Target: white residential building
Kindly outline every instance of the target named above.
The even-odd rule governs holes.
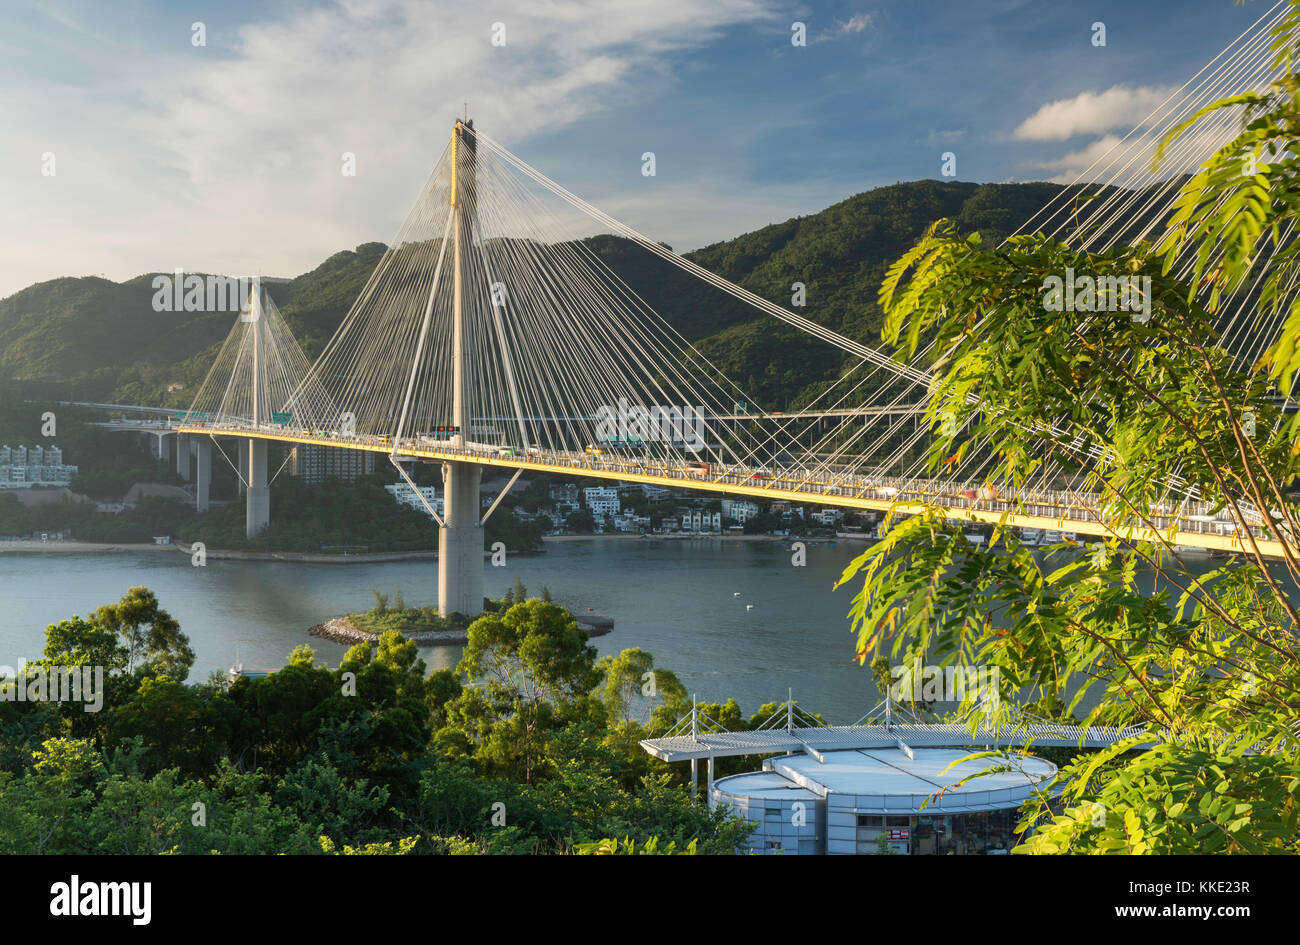
[[[827,508],[815,511],[810,513],[808,517],[812,521],[819,524],[827,526],[832,526],[837,524],[843,520],[844,514],[843,510]]]
[[[681,530],[700,533],[708,532],[720,533],[722,529],[722,514],[718,512],[707,512],[697,508],[684,512],[681,517]]]
[[[78,466],[62,464],[62,451],[58,446],[11,447],[5,445],[0,448],[0,488],[27,488],[39,484],[67,485],[78,471]]]
[[[416,495],[407,483],[385,484],[384,488],[392,494],[396,501],[400,504],[428,514],[428,510],[421,498]],[[435,510],[439,516],[443,515],[443,500],[437,496],[437,490],[435,486],[418,487],[421,494]]]
[[[619,514],[621,510],[621,504],[617,489],[613,487],[588,487],[583,490],[585,504],[595,517],[600,517],[606,515],[614,516]]]
[[[578,486],[570,483],[558,486],[550,486],[548,492],[553,504],[554,511],[559,519],[563,519],[570,513],[578,511],[581,507],[579,501]]]
[[[578,500],[578,489],[576,485],[571,483],[567,483],[562,485],[551,485],[548,490],[549,496],[553,501],[577,504]]]
[[[739,524],[743,524],[760,512],[757,504],[751,501],[728,499],[723,499],[721,503],[723,517],[732,519]]]
[[[637,515],[632,510],[627,510],[614,517],[613,521],[615,530],[631,532],[645,532],[650,530],[650,517],[646,515]]]

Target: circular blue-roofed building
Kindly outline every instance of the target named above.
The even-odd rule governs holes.
[[[1013,770],[974,777],[1002,761],[986,758],[957,763],[975,749],[929,748],[913,749],[896,747],[791,754],[763,761],[763,770],[717,779],[710,788],[710,807],[727,806],[756,825],[748,844],[752,852],[775,854],[1006,854],[1017,842],[1017,809],[1037,792],[1050,792],[1057,775],[1056,765],[1035,756],[1016,756]]]

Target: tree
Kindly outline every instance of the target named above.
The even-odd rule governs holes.
[[[87,621],[77,616],[47,627],[43,663],[47,665],[78,666],[104,666],[106,675],[128,667],[129,652],[114,632],[100,624]]]
[[[178,622],[161,608],[155,595],[146,586],[131,587],[118,603],[99,607],[92,618],[94,623],[121,639],[126,649],[126,670],[133,673],[139,659],[140,667],[151,673],[165,675],[179,682],[184,681],[196,657],[187,636],[181,632]]]
[[[567,529],[579,534],[591,534],[595,527],[595,520],[591,511],[587,509],[581,509],[567,514],[565,522]]]
[[[472,680],[483,679],[492,691],[532,703],[584,693],[593,688],[598,678],[594,668],[595,648],[588,645],[588,634],[578,626],[572,614],[557,606],[534,599],[516,603],[502,615],[484,615],[470,625],[468,642],[458,669]]]
[[[1214,323],[1225,292],[1245,278],[1290,279],[1291,253],[1257,256],[1258,244],[1300,211],[1300,172],[1294,159],[1259,164],[1259,180],[1240,184],[1231,162],[1267,139],[1276,147],[1300,144],[1280,130],[1271,138],[1260,130],[1293,128],[1299,82],[1291,75],[1271,98],[1238,99],[1254,117],[1237,142],[1219,151],[1185,189],[1165,240],[1088,254],[1039,235],[1017,237],[993,251],[942,221],[892,267],[881,289],[886,339],[911,358],[923,345],[940,352],[926,415],[934,434],[928,465],[937,472],[968,456],[987,457],[987,478],[1021,488],[1053,468],[1078,472],[1077,491],[1096,496],[1107,531],[1086,553],[1042,560],[999,526],[993,547],[975,547],[934,508],[901,522],[846,570],[840,583],[859,577],[864,585],[852,612],[863,662],[881,654],[996,667],[1008,693],[1027,688],[1077,711],[1089,692],[1099,699],[1083,722],[1141,726],[1146,733],[1066,766],[1065,811],[1052,816],[1041,803],[1021,823],[1042,825],[1022,849],[1031,852],[1297,852],[1299,762],[1292,742],[1300,695],[1300,619],[1275,569],[1300,577],[1296,551],[1298,505],[1286,492],[1300,474],[1296,431],[1275,406],[1278,380],[1287,391],[1296,366],[1300,316],[1294,308],[1262,371],[1224,349]],[[1162,521],[1169,484],[1178,482],[1231,517],[1241,541],[1241,556],[1205,574],[1187,564]],[[1095,275],[1099,287],[1149,283],[1150,321],[1105,309],[1087,318],[1045,303],[1045,291],[1068,270]],[[1199,252],[1194,238],[1221,235],[1230,215],[1219,199],[1236,204],[1236,245],[1215,261],[1211,289],[1203,284],[1204,267],[1187,283],[1172,276],[1171,254]],[[1240,189],[1259,186],[1270,196],[1245,212],[1264,215],[1260,227],[1243,223]],[[1263,554],[1264,539],[1283,550],[1280,565]],[[1142,573],[1154,575],[1158,590],[1148,596],[1138,582]]]
[[[478,687],[465,690],[447,709],[469,729],[474,730],[484,750],[500,766],[519,775],[522,780],[531,781],[544,747],[546,731],[562,722],[569,705],[584,699],[600,679],[595,667],[596,649],[588,644],[588,633],[578,626],[572,614],[555,605],[535,599],[515,603],[503,614],[485,614],[469,626],[468,641],[457,670]]]
[[[596,670],[604,676],[601,697],[613,723],[638,721],[641,726],[647,725],[654,710],[658,705],[668,706],[670,711],[683,712],[689,705],[688,693],[674,672],[664,669],[655,669],[653,655],[637,647],[621,651],[617,656],[605,656],[596,663]],[[638,702],[643,710],[638,715],[633,711]]]

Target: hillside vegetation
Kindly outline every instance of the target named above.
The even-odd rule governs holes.
[[[1028,219],[1062,189],[1056,185],[919,181],[882,187],[856,195],[815,214],[787,220],[687,254],[694,262],[788,308],[795,281],[806,285],[806,304],[798,313],[857,340],[878,344],[881,318],[875,295],[888,264],[906,250],[936,218],[953,218],[962,231],[980,230],[988,240],[999,240]],[[62,278],[34,285],[0,301],[0,377],[21,382],[24,390],[39,396],[187,406],[232,323],[230,313],[154,312],[152,273],[119,283],[96,277]],[[590,247],[648,303],[760,405],[779,410],[807,401],[843,368],[843,354],[706,285],[620,237],[591,238]],[[334,255],[310,272],[270,284],[269,289],[309,356],[315,356],[340,323],[386,248],[381,243],[368,243]]]

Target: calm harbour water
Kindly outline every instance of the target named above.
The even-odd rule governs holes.
[[[847,563],[867,546],[863,543],[808,544],[806,567],[791,567],[791,553],[782,543],[714,540],[595,540],[548,543],[545,555],[512,557],[505,568],[487,567],[487,594],[499,597],[519,576],[534,596],[546,584],[555,601],[581,614],[589,609],[615,618],[614,632],[593,641],[602,655],[635,646],[652,652],[658,666],[674,670],[702,702],[735,698],[748,714],[764,702],[783,700],[789,687],[803,706],[837,722],[853,722],[879,700],[867,670],[852,661],[854,642],[846,616],[857,588],[830,589]],[[205,567],[192,567],[185,556],[144,552],[103,554],[5,553],[0,556],[0,665],[40,656],[47,624],[119,599],[132,584],[150,587],[188,635],[198,657],[190,681],[203,680],[213,670],[227,670],[237,655],[247,669],[281,667],[291,649],[306,641],[324,661],[335,666],[347,647],[307,635],[306,629],[332,616],[373,607],[372,587],[390,595],[399,584],[408,605],[436,602],[436,562],[420,561],[336,565],[209,560]],[[428,647],[420,652],[432,669],[456,665],[460,647]]]

